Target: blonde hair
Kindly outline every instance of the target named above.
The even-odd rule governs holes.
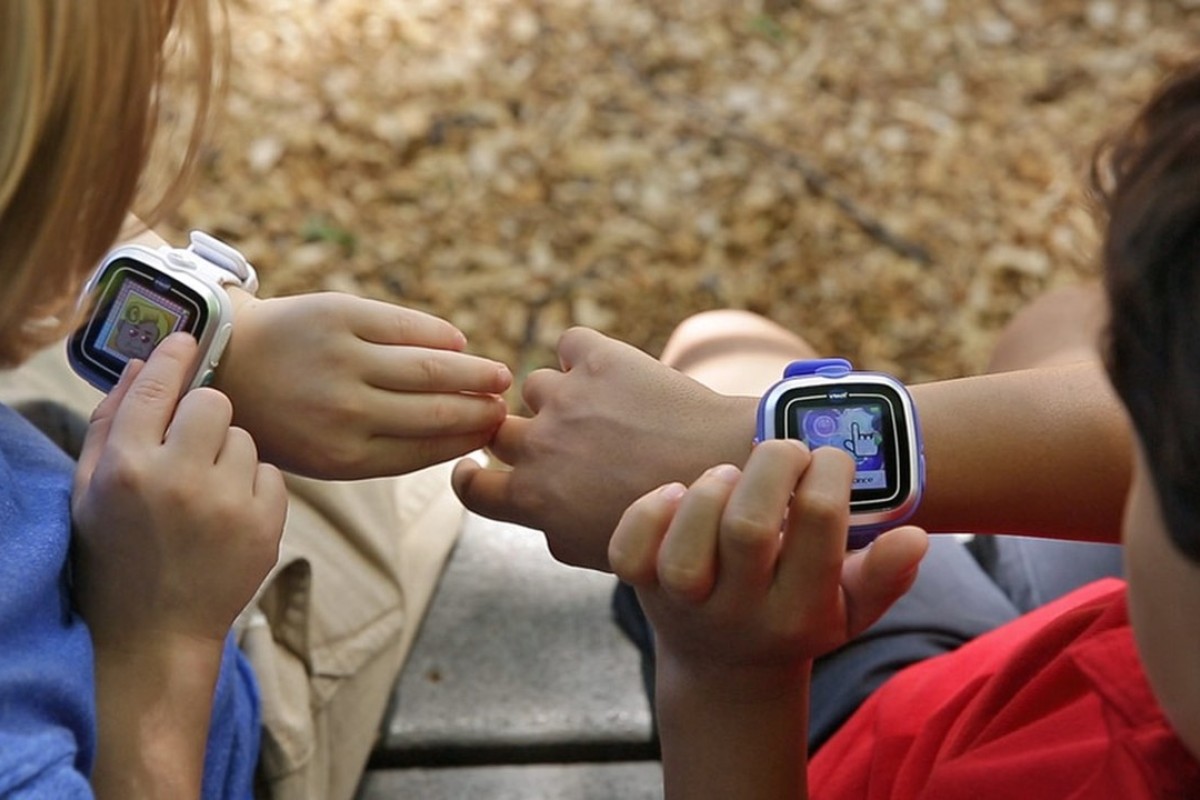
[[[215,88],[216,40],[208,0],[0,0],[0,366],[11,366],[64,333],[72,318],[77,295],[89,271],[118,237],[132,210],[149,225],[175,205],[194,167],[213,106]],[[191,116],[186,127],[182,151],[174,157],[171,176],[154,189],[157,200],[147,200],[146,168],[155,149],[165,74],[177,61],[186,63]]]

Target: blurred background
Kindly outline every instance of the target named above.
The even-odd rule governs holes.
[[[233,54],[226,110],[192,196],[162,231],[181,244],[189,227],[203,227],[239,246],[259,268],[267,296],[329,288],[402,303],[449,319],[467,333],[470,350],[508,362],[519,374],[555,363],[554,341],[570,324],[590,325],[656,355],[676,322],[695,310],[730,306],[758,311],[805,335],[820,351],[919,381],[981,370],[997,331],[1019,306],[1046,288],[1095,276],[1095,232],[1085,187],[1090,157],[1098,141],[1128,116],[1164,74],[1200,51],[1200,0],[230,0]]]

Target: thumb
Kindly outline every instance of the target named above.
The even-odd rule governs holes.
[[[847,614],[847,635],[852,638],[871,625],[910,588],[917,576],[918,567],[928,548],[928,537],[925,531],[914,526],[905,526],[888,532],[876,539],[869,548],[848,557],[843,568],[841,583],[846,598]]]
[[[112,420],[131,384],[144,365],[143,361],[135,359],[128,362],[117,383],[113,388],[99,403],[91,415],[78,460],[74,483],[76,495],[89,484],[97,463],[106,443]]]

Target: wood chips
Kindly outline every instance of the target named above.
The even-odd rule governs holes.
[[[181,242],[188,227],[203,227],[241,247],[259,268],[267,295],[333,288],[405,304],[446,317],[467,333],[471,350],[509,362],[519,373],[553,363],[556,337],[571,324],[590,325],[656,354],[676,322],[694,310],[733,306],[763,313],[802,333],[820,350],[918,381],[982,369],[997,331],[1020,305],[1048,287],[1094,276],[1095,231],[1083,186],[1096,141],[1127,118],[1163,74],[1200,51],[1199,0],[687,0],[238,0],[229,11],[234,53],[224,117],[195,190],[164,232]]]

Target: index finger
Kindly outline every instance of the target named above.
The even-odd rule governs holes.
[[[615,341],[592,329],[583,327],[573,327],[564,332],[560,337],[557,349],[561,366],[564,371],[568,371],[583,360],[587,354],[606,341]]]
[[[89,483],[100,455],[107,440],[113,417],[120,406],[129,386],[145,363],[139,359],[130,359],[113,389],[101,400],[92,413],[80,452],[75,473],[75,483],[77,488],[85,486]]]
[[[109,436],[158,444],[162,442],[194,364],[198,343],[187,333],[172,333],[155,348],[129,387],[112,419]]]
[[[822,447],[811,451],[808,465],[796,488],[789,511],[786,530],[779,561],[777,587],[783,597],[800,598],[800,606],[809,610],[835,597],[840,584],[842,564],[845,557],[851,489],[855,468],[854,461],[840,448]]]
[[[427,313],[374,300],[366,300],[355,311],[350,323],[350,330],[361,339],[376,344],[394,345],[398,344],[422,346],[436,349],[461,351],[466,345],[466,338],[459,329],[447,321]]]

